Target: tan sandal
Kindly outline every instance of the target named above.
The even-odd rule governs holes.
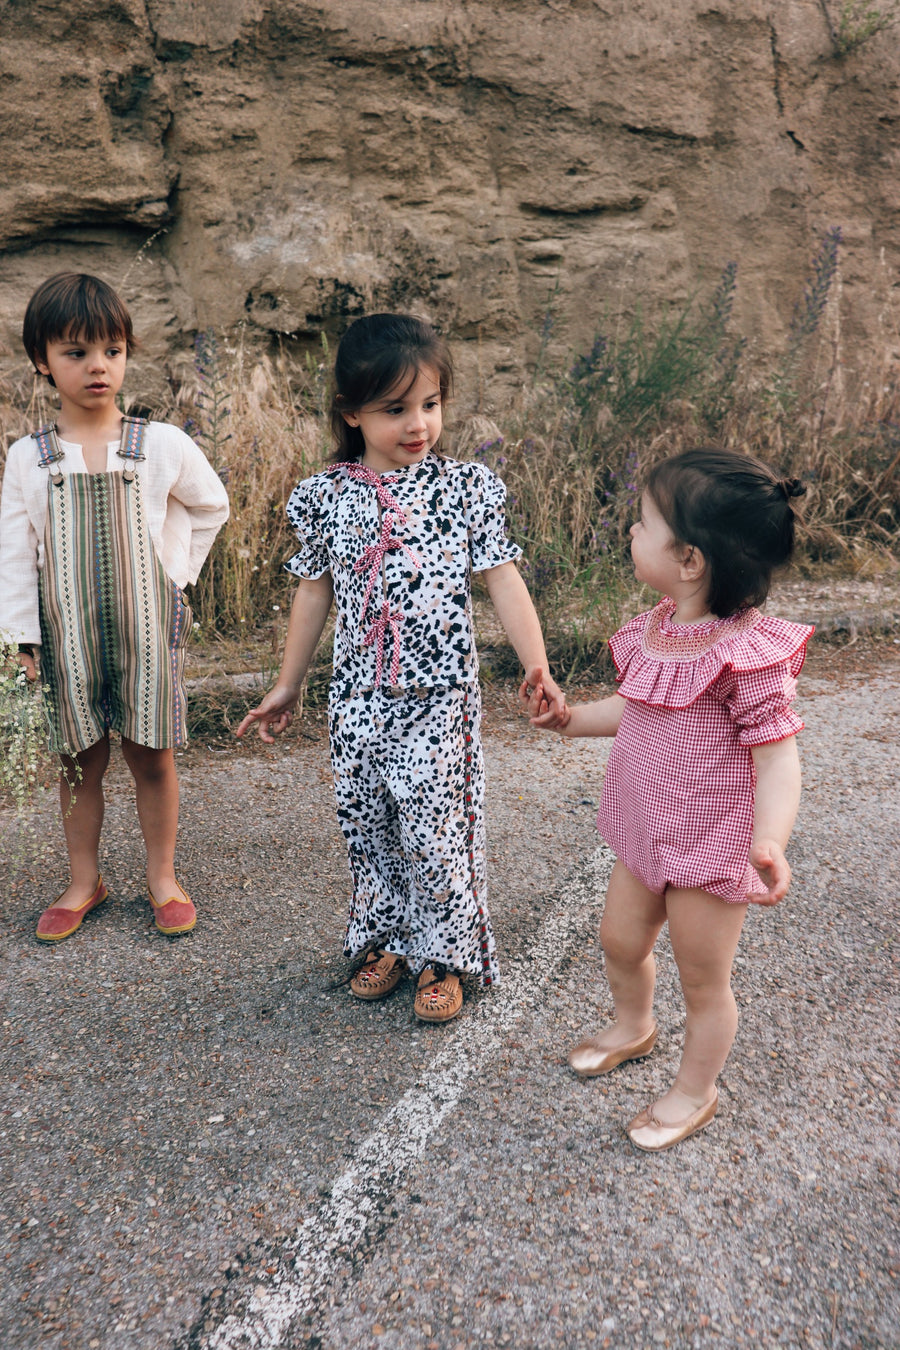
[[[449,1021],[458,1015],[463,1005],[463,993],[460,977],[454,973],[445,971],[441,968],[427,967],[419,977],[414,1004],[414,1015],[421,1020],[436,1023]]]
[[[367,954],[363,960],[363,964],[350,981],[351,992],[358,998],[371,1001],[384,998],[396,988],[406,969],[405,958],[397,954],[374,951]]]

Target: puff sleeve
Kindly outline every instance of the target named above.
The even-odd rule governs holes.
[[[798,685],[790,660],[764,669],[731,672],[732,679],[725,681],[723,701],[738,729],[738,743],[746,747],[758,746],[789,738],[804,728],[804,723],[790,708]]]
[[[471,463],[465,466],[465,506],[472,571],[479,572],[516,560],[522,556],[522,549],[508,538],[505,509],[506,487],[495,473],[484,465]]]
[[[284,569],[301,578],[315,580],[330,570],[331,565],[322,507],[322,495],[327,486],[322,476],[302,481],[293,491],[286,506],[286,514],[297,534],[301,546],[284,564]]]

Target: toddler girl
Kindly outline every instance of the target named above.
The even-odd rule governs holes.
[[[554,727],[567,736],[614,736],[597,825],[616,856],[600,931],[617,1020],[570,1052],[569,1065],[582,1077],[596,1076],[651,1053],[658,1033],[652,1016],[655,940],[666,921],[686,1003],[686,1042],[672,1088],[630,1123],[626,1130],[636,1147],[652,1151],[668,1148],[710,1123],[718,1107],[716,1081],[736,1034],[737,1012],[730,984],[732,963],[749,902],[776,905],[788,891],[791,873],[784,852],[797,813],[801,774],[794,736],[803,726],[790,707],[812,628],[763,615],[757,607],[767,596],[772,570],[789,559],[795,541],[793,499],[805,490],[796,480],[780,480],[767,466],[747,456],[702,449],[667,459],[650,472],[640,518],[630,532],[636,577],[665,597],[654,609],[633,619],[609,640],[621,689],[606,700],[543,712],[541,685],[526,681],[520,693],[537,727]]]
[[[58,420],[13,443],[7,456],[0,503],[0,631],[17,644],[28,678],[35,679],[34,648],[41,647],[41,671],[51,728],[51,747],[62,759],[60,791],[70,870],[69,885],[39,919],[36,937],[49,943],[68,937],[108,894],[97,864],[104,805],[103,778],[110,755],[109,729],[120,732],[123,755],[134,777],[138,814],[146,848],[149,898],[157,928],[170,936],[188,931],[197,922],[194,906],[175,878],[174,861],[179,797],[173,748],[185,743],[184,649],[192,618],[182,587],[195,580],[229,509],[224,485],[193,441],[175,426],[123,416],[116,404],[133,341],[132,320],[120,297],[104,282],[86,274],[64,273],[51,277],[33,294],[24,317],[23,340],[29,357],[58,393]]]
[[[339,823],[347,843],[353,887],[344,954],[367,953],[350,986],[357,998],[379,1000],[394,990],[406,968],[418,979],[414,1012],[423,1021],[445,1022],[461,1011],[463,975],[490,986],[499,976],[486,900],[478,664],[473,638],[469,574],[481,571],[499,617],[533,684],[539,685],[558,714],[563,710],[561,695],[550,679],[539,622],[515,562],[521,550],[506,538],[503,485],[485,465],[448,460],[438,450],[452,370],[447,346],[428,323],[404,315],[378,314],[354,322],[336,352],[332,424],[338,451],[333,466],[298,484],[286,508],[302,545],[286,565],[298,578],[278,683],[237,728],[240,736],[255,722],[265,742],[286,729],[333,600],[336,606],[333,676],[328,700],[331,754]]]

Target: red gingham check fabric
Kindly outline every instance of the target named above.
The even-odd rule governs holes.
[[[631,621],[609,640],[626,706],[608,763],[598,821],[600,833],[623,864],[653,892],[662,894],[667,887],[700,888],[731,902],[742,903],[766,891],[747,857],[752,835],[756,777],[750,747],[791,737],[804,726],[790,707],[812,628],[765,616],[756,610],[705,624],[678,626],[671,623],[674,603],[666,598],[653,610]]]

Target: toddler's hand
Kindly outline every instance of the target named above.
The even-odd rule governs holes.
[[[562,691],[548,673],[542,673],[541,682],[544,700],[548,702],[548,713],[553,714],[555,720],[547,725],[564,726],[569,720],[570,712],[567,707],[565,697]]]
[[[766,905],[774,905],[780,902],[788,892],[792,873],[782,848],[775,841],[762,840],[752,844],[749,854],[749,860],[768,889],[768,896],[757,899],[759,904]]]
[[[563,698],[561,709],[555,703],[548,706],[546,699],[544,699],[539,713],[531,717],[531,724],[537,728],[562,731],[568,724],[571,717],[571,710]]]
[[[534,726],[543,729],[561,729],[567,725],[571,715],[562,692],[552,679],[539,668],[527,672],[519,692],[519,700]]]

